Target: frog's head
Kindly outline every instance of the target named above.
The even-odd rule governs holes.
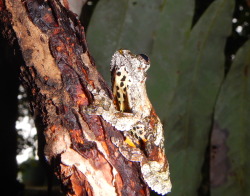
[[[142,54],[136,55],[132,53],[128,50],[118,50],[113,56],[111,62],[111,71],[113,72],[115,68],[115,72],[124,75],[129,80],[132,82],[137,83],[145,83],[146,77],[146,71],[149,69],[150,65],[150,61],[148,57],[146,55]]]

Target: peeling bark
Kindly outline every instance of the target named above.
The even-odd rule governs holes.
[[[54,168],[56,174],[63,185],[63,189],[67,195],[149,195],[148,189],[142,179],[140,172],[139,165],[129,161],[124,158],[110,140],[111,136],[122,137],[122,134],[99,116],[84,114],[81,108],[90,104],[93,100],[91,93],[87,90],[87,85],[102,89],[112,98],[110,90],[106,83],[97,71],[93,60],[89,53],[85,38],[84,29],[75,15],[61,4],[59,0],[6,0],[0,2],[0,6],[1,14],[8,15],[17,38],[26,64],[21,70],[21,79],[27,90],[31,96],[31,102],[32,108],[35,114],[41,116],[44,129],[43,132],[46,142],[44,152],[46,159]]]

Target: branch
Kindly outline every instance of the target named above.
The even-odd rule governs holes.
[[[93,102],[93,96],[86,86],[90,85],[95,88],[103,89],[111,100],[112,95],[108,86],[96,69],[93,59],[89,53],[85,37],[84,30],[76,16],[62,5],[59,0],[36,0],[27,0],[23,1],[19,0],[6,0],[0,2],[1,14],[7,15],[11,14],[10,20],[14,31],[18,40],[26,65],[21,69],[21,79],[31,96],[31,103],[34,113],[41,116],[44,129],[43,132],[46,142],[44,152],[47,160],[54,168],[57,176],[63,185],[66,195],[149,195],[148,189],[142,179],[140,172],[139,164],[126,160],[120,153],[117,148],[111,141],[110,137],[122,138],[123,135],[99,116],[95,115],[88,115],[81,112],[81,108],[88,105]],[[9,21],[3,21],[5,24]]]

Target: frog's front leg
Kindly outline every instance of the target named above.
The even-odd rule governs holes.
[[[83,109],[85,113],[86,113],[90,115],[98,115],[102,116],[104,120],[108,122],[118,130],[121,131],[128,131],[132,129],[133,129],[134,125],[138,123],[141,119],[142,118],[138,114],[130,113],[119,111],[116,108],[112,100],[107,96],[105,91],[101,90],[93,89],[92,86],[88,86],[88,90],[91,92],[94,97],[94,102],[88,106],[87,106]]]
[[[135,162],[142,162],[145,157],[145,156],[142,151],[138,148],[134,146],[132,145],[134,144],[129,144],[129,142],[121,140],[121,139],[115,137],[111,137],[111,139],[112,143],[116,145],[119,149],[120,152],[127,160]]]

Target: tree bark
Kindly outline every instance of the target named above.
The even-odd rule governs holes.
[[[35,115],[42,119],[42,134],[45,140],[44,155],[63,185],[63,189],[67,195],[149,195],[148,189],[141,177],[139,165],[124,158],[110,139],[112,136],[119,137],[123,135],[99,116],[83,114],[82,108],[92,103],[93,99],[92,94],[87,90],[87,85],[102,89],[112,98],[111,91],[99,73],[97,72],[95,64],[89,52],[85,38],[84,30],[76,16],[70,11],[58,0],[0,0],[0,12],[7,11],[4,15],[11,14],[10,21],[19,43],[26,65],[21,68],[21,79],[31,97],[31,101],[32,109]],[[5,24],[9,21],[3,21]]]

